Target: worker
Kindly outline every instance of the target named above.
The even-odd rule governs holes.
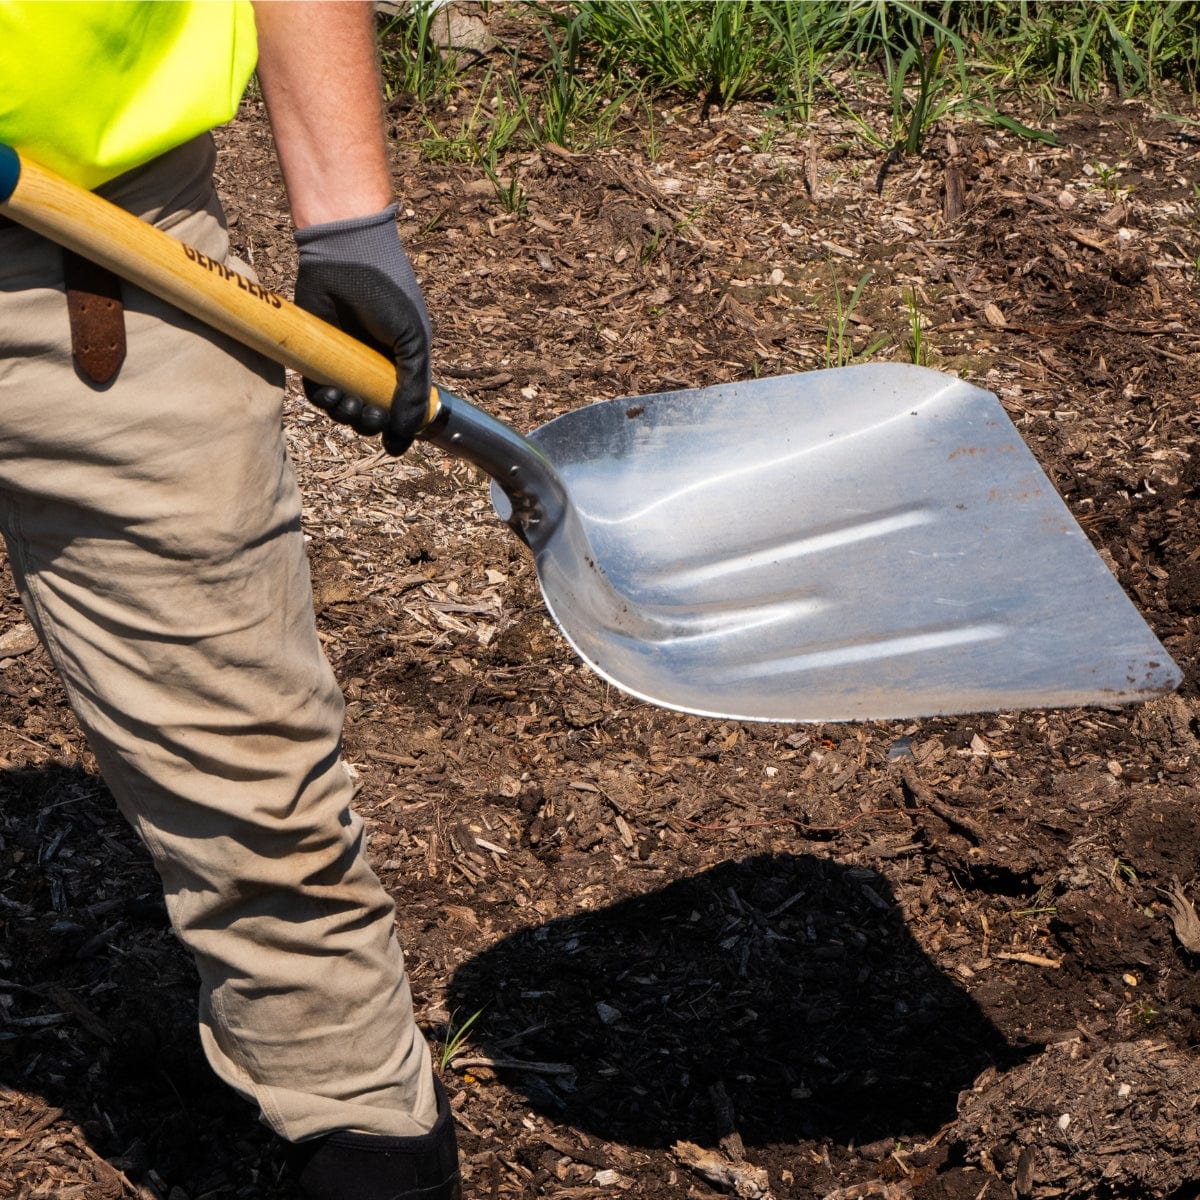
[[[253,352],[15,224],[0,219],[0,518],[21,599],[61,677],[109,788],[150,852],[164,888],[169,917],[200,972],[199,1035],[210,1064],[294,1150],[302,1200],[456,1200],[462,1194],[452,1115],[414,1016],[391,900],[364,859],[363,823],[350,807],[353,784],[340,752],[343,700],[317,638],[297,491],[282,435],[282,371]],[[390,411],[306,383],[311,400],[400,455],[418,431],[430,388],[430,325],[423,298],[399,239],[383,123],[371,3],[99,2],[44,4],[0,0],[0,139],[237,271],[214,186],[212,128],[233,117],[256,62],[299,243],[296,301],[394,358],[398,384]]]

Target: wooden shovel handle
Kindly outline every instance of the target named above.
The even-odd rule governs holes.
[[[396,383],[395,364],[355,339],[276,294],[8,147],[0,144],[0,213],[110,270],[249,347],[319,383],[333,385],[372,404],[389,408]],[[436,387],[431,393],[426,427],[440,411]]]

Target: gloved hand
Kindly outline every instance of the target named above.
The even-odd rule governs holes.
[[[397,365],[397,385],[389,411],[332,387],[303,381],[307,398],[334,418],[369,436],[381,432],[387,452],[397,456],[408,450],[426,415],[431,386],[430,361],[431,326],[424,299],[395,228],[396,204],[374,215],[311,226],[295,232],[299,253],[299,269],[295,286],[296,304],[392,358]]]

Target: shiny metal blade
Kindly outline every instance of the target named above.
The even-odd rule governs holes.
[[[752,720],[801,721],[901,718],[974,711],[1131,702],[1167,692],[1179,683],[1180,672],[1101,561],[993,395],[940,372],[897,364],[866,365],[601,403],[566,413],[528,438],[553,465],[569,498],[566,517],[535,557],[547,606],[576,650],[597,672],[633,696],[687,712]]]

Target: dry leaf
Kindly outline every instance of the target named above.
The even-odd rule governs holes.
[[[1200,954],[1200,916],[1177,880],[1173,880],[1171,888],[1161,892],[1170,905],[1170,916],[1176,937],[1183,948],[1194,954]]]

